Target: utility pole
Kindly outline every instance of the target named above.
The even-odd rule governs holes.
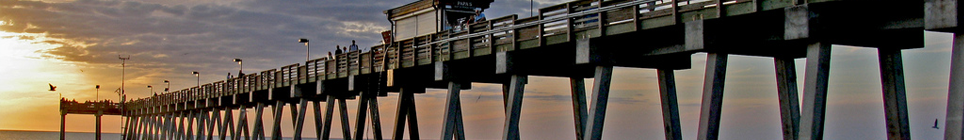
[[[126,60],[128,60],[130,59],[130,55],[127,56],[129,57],[121,57],[119,54],[118,57],[121,61],[122,59],[122,79],[121,96],[121,101],[118,102],[123,103],[125,94],[125,84],[126,78],[125,80],[126,68]],[[122,131],[127,129],[123,126],[121,126]],[[98,117],[98,125],[99,123],[99,115]],[[122,122],[124,121],[122,117],[121,123]],[[99,91],[99,84],[98,86],[98,93]],[[99,138],[99,133],[98,134],[98,140]],[[127,136],[123,136],[121,137],[125,137]],[[99,131],[99,127],[98,130]]]
[[[121,96],[126,95],[125,92],[125,82],[126,64],[126,60],[128,60],[130,59],[130,55],[127,56],[129,57],[121,57],[119,54],[118,57],[121,61],[122,59],[122,79]]]

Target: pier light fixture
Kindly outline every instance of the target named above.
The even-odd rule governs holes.
[[[199,76],[199,72],[195,71],[193,71],[193,73],[197,78],[197,87],[200,88]]]
[[[96,91],[95,90],[96,94],[95,101],[99,100],[99,91],[100,85],[96,85],[95,87]]]
[[[301,38],[297,41],[299,41],[299,43],[304,43],[306,47],[306,61],[310,60],[309,45],[309,40],[305,38]]]
[[[243,70],[242,59],[238,58],[236,58],[235,57],[234,62],[237,62],[239,66],[239,75],[238,75],[239,77],[243,76]]]
[[[164,90],[165,92],[169,92],[170,85],[170,81],[169,80],[165,80],[163,81],[167,86]]]

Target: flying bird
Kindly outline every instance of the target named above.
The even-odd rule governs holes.
[[[48,83],[49,87],[49,91],[56,91],[56,88],[58,87],[51,85],[53,84]]]
[[[935,129],[940,129],[938,125],[938,119],[935,119],[934,126],[931,127]]]
[[[56,91],[56,88],[58,87],[51,85],[53,84],[48,83],[49,87],[49,91]]]
[[[80,72],[84,72],[84,70],[80,69],[79,68]]]

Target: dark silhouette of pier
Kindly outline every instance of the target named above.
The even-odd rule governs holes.
[[[720,128],[720,119],[728,55],[760,56],[774,58],[784,139],[823,139],[831,44],[876,48],[879,56],[888,139],[910,139],[901,50],[924,47],[924,30],[955,33],[945,139],[962,139],[964,108],[964,35],[956,34],[964,23],[957,0],[635,0],[580,0],[539,9],[536,16],[524,18],[510,15],[468,25],[465,30],[437,32],[375,46],[368,52],[355,51],[339,54],[333,58],[321,58],[158,95],[126,102],[109,112],[126,117],[124,135],[126,139],[214,139],[216,133],[222,140],[227,135],[263,139],[269,134],[275,139],[281,138],[281,116],[285,105],[291,106],[295,139],[301,138],[308,106],[320,111],[320,102],[326,102],[326,112],[314,111],[318,137],[328,139],[337,104],[345,139],[360,139],[365,132],[366,119],[372,119],[374,139],[402,139],[407,126],[410,139],[419,139],[414,97],[428,88],[448,89],[441,140],[464,139],[459,91],[471,89],[471,82],[502,84],[506,114],[503,139],[519,139],[519,116],[528,75],[568,77],[572,85],[575,131],[578,139],[592,140],[601,139],[613,66],[657,70],[666,139],[682,139],[676,95],[674,70],[690,68],[692,53],[707,53],[706,68],[697,139],[717,139]],[[386,138],[381,130],[377,105],[378,98],[390,94],[400,94],[392,132]],[[358,115],[355,130],[348,126],[346,100],[358,100]],[[806,58],[804,82],[798,83],[793,59]],[[61,106],[64,113],[90,113],[91,107]],[[253,130],[248,130],[246,108],[254,108],[256,115]],[[584,88],[584,78],[594,78],[592,89]],[[266,122],[260,118],[266,114],[273,116],[273,122]],[[236,122],[232,114],[236,109],[241,115]],[[264,113],[264,107],[271,107],[274,114]],[[265,128],[263,123],[272,123],[273,128]]]

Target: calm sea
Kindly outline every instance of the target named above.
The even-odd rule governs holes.
[[[59,132],[39,131],[26,131],[4,130],[0,130],[0,140],[59,140]],[[95,138],[95,133],[73,132],[66,132],[66,140],[91,140]],[[120,133],[102,133],[102,138],[105,140],[119,140],[122,138]],[[303,138],[306,140],[317,140],[314,138]],[[286,140],[290,140],[293,138],[283,138]],[[340,139],[332,138],[332,140],[342,140]]]

